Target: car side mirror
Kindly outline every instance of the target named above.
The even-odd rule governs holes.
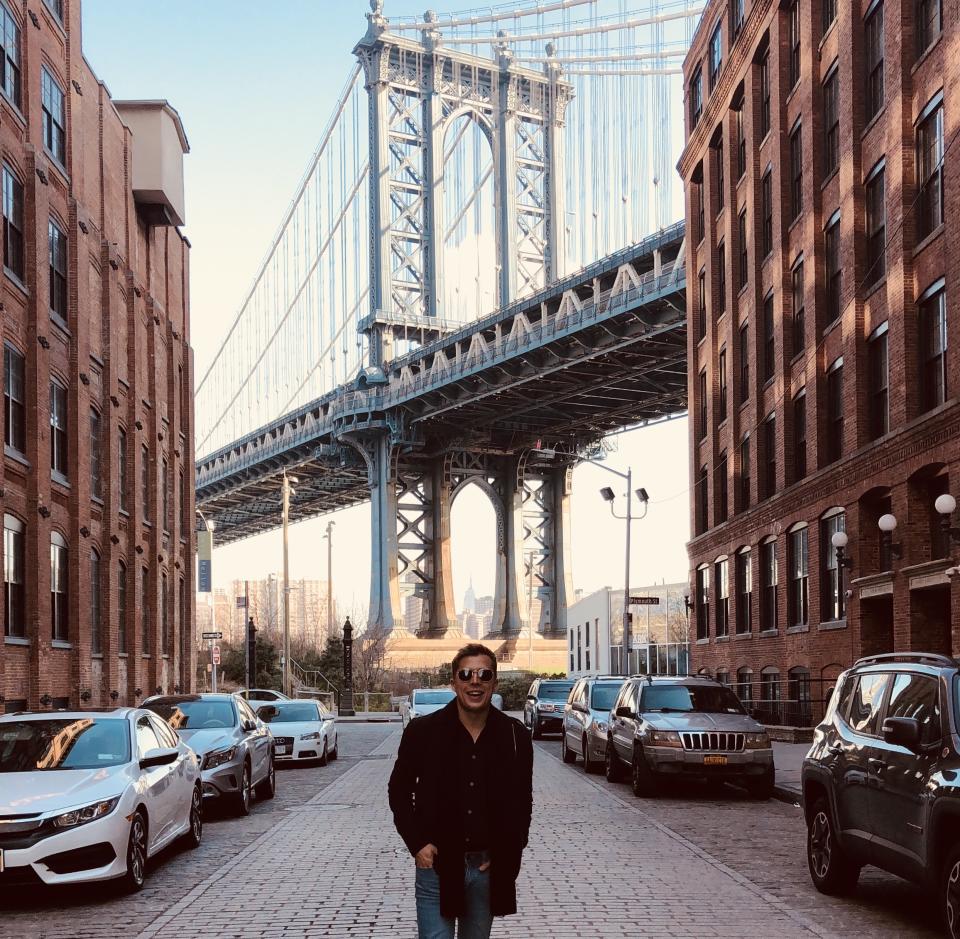
[[[241,726],[243,731],[247,732],[251,732],[256,730],[257,726],[256,721],[248,719],[243,721]]]
[[[263,720],[269,721],[276,717],[279,713],[278,708],[274,705],[262,705],[257,710],[257,716]]]
[[[139,762],[140,769],[146,769],[158,766],[168,765],[174,762],[179,756],[179,750],[176,748],[154,748],[147,751],[143,758]]]
[[[920,727],[918,721],[913,718],[890,717],[884,721],[882,729],[883,739],[889,743],[902,746],[915,751],[919,748],[920,740]]]
[[[615,712],[615,716],[620,717],[627,718],[631,718],[635,716],[633,710],[628,706],[618,706]]]

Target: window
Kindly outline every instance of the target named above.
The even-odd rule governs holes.
[[[698,313],[697,332],[698,340],[703,339],[706,335],[707,312],[706,307],[706,277],[705,270],[701,270],[699,274],[698,283]]]
[[[14,638],[26,638],[25,579],[25,526],[18,518],[7,514],[4,518],[4,547],[5,603],[4,636]]]
[[[748,433],[742,439],[740,445],[739,510],[744,511],[750,507],[751,501],[750,451],[750,437]]]
[[[712,92],[716,84],[722,65],[722,24],[718,22],[710,38],[708,67],[709,89]]]
[[[698,67],[695,72],[691,80],[689,88],[690,124],[691,131],[696,127],[702,114],[702,76],[700,67]]]
[[[939,742],[942,737],[942,727],[938,684],[936,680],[920,674],[895,674],[885,717],[911,718],[917,721],[920,727],[920,744],[926,746]]]
[[[762,239],[763,257],[769,256],[773,249],[773,210],[772,187],[772,170],[768,168],[762,179],[762,214],[763,218]]]
[[[68,456],[67,409],[67,389],[54,380],[50,385],[50,415],[51,437],[51,469],[62,477],[66,477],[68,472]]]
[[[868,340],[869,424],[870,439],[874,440],[886,434],[889,430],[888,351],[888,333],[887,322],[877,328]]]
[[[838,167],[840,138],[839,133],[839,86],[838,69],[836,65],[825,80],[823,86],[823,103],[825,143],[825,175],[829,176]]]
[[[920,341],[921,395],[922,411],[926,411],[938,406],[946,400],[947,390],[946,361],[947,342],[944,282],[940,281],[921,298],[920,309]]]
[[[885,275],[885,169],[882,162],[869,176],[866,186],[866,206],[867,270],[864,279],[865,286],[870,286]]]
[[[764,498],[770,498],[777,492],[776,425],[775,413],[771,413],[763,422],[764,440]]]
[[[826,265],[825,269],[826,283],[826,310],[827,320],[825,325],[833,322],[840,316],[841,308],[841,281],[842,275],[840,263],[840,218],[838,212],[831,218],[825,233]]]
[[[716,524],[720,524],[726,521],[728,516],[728,470],[727,450],[722,450],[719,455],[715,471],[715,512]]]
[[[761,577],[761,619],[760,628],[764,631],[776,630],[778,626],[777,592],[778,586],[778,567],[776,553],[776,539],[769,539],[761,544],[760,549]]]
[[[706,235],[705,220],[704,193],[704,182],[701,167],[698,167],[699,179],[695,179],[695,183],[698,202],[697,210],[698,224],[697,232],[698,236],[698,241],[702,241]]]
[[[937,99],[937,103],[931,109],[928,105],[927,111],[917,127],[917,162],[919,177],[919,223],[918,240],[921,240],[938,228],[943,221],[943,203],[942,164],[944,156],[944,123],[942,99]]]
[[[47,7],[56,17],[61,23],[63,22],[64,10],[64,5],[63,0],[44,0],[44,2]]]
[[[739,271],[738,289],[743,289],[748,282],[748,258],[747,235],[746,210],[744,209],[739,213],[738,222]]]
[[[866,121],[868,122],[883,108],[884,98],[884,51],[883,4],[879,1],[865,19],[865,41],[866,51],[865,58],[866,80]]]
[[[191,639],[193,634],[188,628],[186,608],[186,591],[184,578],[180,577],[178,584],[178,603],[179,609],[180,639],[181,649],[186,645],[188,635]]]
[[[793,345],[793,355],[799,354],[805,347],[805,309],[804,286],[804,266],[802,257],[794,266],[791,273],[791,284],[793,315],[793,327],[792,331]]]
[[[49,311],[63,321],[67,320],[67,248],[66,236],[54,219],[49,219],[48,224],[49,275]]]
[[[806,396],[805,392],[801,392],[793,399],[793,447],[794,481],[802,480],[807,475]]]
[[[736,691],[737,695],[747,710],[750,709],[753,703],[753,674],[751,669],[743,667],[737,670],[737,678]]]
[[[822,28],[824,35],[829,29],[836,18],[836,0],[823,0],[822,13]]]
[[[843,450],[843,432],[844,416],[843,393],[843,361],[840,357],[830,366],[827,376],[827,462],[832,463],[841,457]]]
[[[882,703],[889,678],[889,674],[876,673],[860,675],[851,700],[848,722],[852,729],[858,733],[869,735],[877,735],[879,731],[879,721]]]
[[[162,526],[164,531],[169,531],[169,472],[167,460],[163,459],[161,463],[161,487],[162,509]]]
[[[706,371],[702,370],[699,375],[698,416],[699,439],[703,439],[707,436],[708,416],[707,379]]]
[[[182,469],[179,472],[179,502],[181,525],[180,523],[181,533],[181,537],[185,536],[189,527],[188,518],[189,518],[188,511],[189,503],[187,495],[185,475]]]
[[[150,478],[149,467],[150,459],[149,450],[146,445],[141,445],[141,490],[142,514],[144,519],[148,519],[150,514]]]
[[[68,551],[66,542],[59,533],[55,532],[51,534],[51,631],[52,639],[58,641],[67,641],[69,637],[68,604]]]
[[[102,479],[101,436],[101,418],[99,413],[95,408],[91,408],[90,413],[90,475],[91,493],[94,498],[102,499],[103,494]]]
[[[726,349],[722,348],[719,353],[718,358],[719,401],[720,421],[725,420],[727,415],[727,358]]]
[[[702,466],[698,474],[696,489],[696,517],[695,521],[698,534],[703,533],[707,527],[708,510],[707,506],[708,500],[708,492],[707,471],[706,466]]]
[[[752,628],[752,614],[751,610],[752,596],[752,573],[751,552],[748,548],[740,551],[736,556],[736,633],[741,634],[750,633]]]
[[[808,530],[805,526],[789,533],[788,538],[788,560],[789,580],[788,585],[789,627],[807,625],[809,621],[808,592],[809,569],[808,546]]]
[[[790,170],[791,174],[790,213],[791,222],[800,216],[803,206],[802,191],[803,175],[802,126],[798,123],[790,134]]]
[[[697,570],[697,584],[695,612],[697,624],[697,639],[707,639],[709,635],[709,591],[710,571],[708,566],[704,565]]]
[[[821,621],[841,620],[845,615],[845,599],[840,587],[839,567],[837,561],[836,549],[833,545],[832,540],[834,534],[845,531],[845,513],[839,512],[824,519],[821,523],[821,546],[820,555],[822,560],[821,581]]]
[[[774,320],[774,305],[772,292],[765,297],[763,305],[764,350],[763,359],[763,378],[765,382],[771,380],[775,373],[775,343]]]
[[[141,761],[151,750],[158,749],[162,747],[160,740],[148,716],[145,715],[138,719],[136,727],[137,753]]]
[[[126,431],[121,427],[118,431],[118,489],[119,507],[122,512],[129,512],[128,466]]]
[[[788,83],[790,90],[796,85],[800,77],[801,62],[799,0],[792,0],[789,9],[789,40]]]
[[[717,596],[716,605],[716,637],[722,637],[729,635],[729,605],[728,590],[729,586],[728,577],[728,560],[724,558],[715,563],[716,592]]]
[[[170,650],[170,636],[168,583],[166,574],[161,574],[161,594],[160,598],[161,606],[161,650],[163,654],[169,654]]]
[[[47,69],[42,66],[41,73],[42,113],[42,127],[44,146],[47,151],[62,167],[66,161],[65,130],[65,97],[63,91]]]
[[[749,339],[749,324],[745,323],[740,326],[738,335],[739,343],[739,403],[745,403],[750,398],[750,362]]]
[[[22,282],[25,277],[24,236],[24,191],[22,182],[5,164],[3,170],[4,266]]]
[[[0,4],[0,27],[2,34],[4,55],[0,58],[0,67],[2,71],[0,78],[0,85],[5,96],[17,107],[21,107],[21,74],[20,31],[17,22],[5,4]]]
[[[760,92],[761,96],[760,109],[760,135],[762,140],[770,130],[771,124],[770,99],[771,95],[769,57],[768,51],[763,54],[760,64]]]
[[[721,316],[726,313],[726,254],[725,245],[722,241],[718,246],[717,252],[718,282],[718,295],[717,299],[718,315]]]
[[[96,550],[91,550],[90,559],[90,610],[91,650],[92,654],[101,654],[103,650],[102,621],[101,594],[102,585],[101,578],[101,565],[100,556]]]
[[[722,137],[718,137],[714,150],[714,154],[716,165],[717,195],[717,210],[718,212],[724,208],[725,204],[725,184],[724,151]]]
[[[919,58],[940,34],[942,29],[942,0],[918,0],[916,24],[917,36],[917,57]]]
[[[147,567],[142,567],[141,572],[140,584],[141,590],[140,605],[142,625],[141,646],[142,654],[149,655],[151,651],[151,610],[149,590],[149,571]]]
[[[25,360],[12,346],[4,345],[5,396],[5,445],[21,453],[25,452]]]
[[[746,159],[746,144],[744,124],[743,102],[736,111],[737,157],[737,165],[738,181],[745,175],[747,166]]]
[[[118,626],[118,652],[126,654],[128,650],[127,591],[127,570],[125,565],[121,560],[118,564],[117,622]]]
[[[736,38],[742,28],[745,14],[745,0],[732,0],[731,7],[732,25],[731,29],[733,37]]]
[[[788,695],[786,715],[786,723],[793,726],[811,726],[811,685],[809,669],[802,667],[794,667],[788,670]]]

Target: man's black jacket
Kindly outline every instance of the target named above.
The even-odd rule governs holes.
[[[435,864],[440,882],[441,915],[451,918],[464,914],[464,835],[459,804],[459,762],[457,756],[457,733],[461,731],[456,698],[441,710],[412,720],[404,732],[389,784],[389,800],[398,832],[413,856],[429,842],[439,849]],[[523,724],[491,706],[483,734],[493,734],[490,746],[491,758],[487,762],[486,788],[491,832],[490,904],[493,916],[516,913],[515,882],[527,842],[532,810],[532,744]]]

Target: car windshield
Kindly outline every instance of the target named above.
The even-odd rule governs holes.
[[[275,704],[263,706],[258,713],[261,719],[268,723],[302,722],[307,721],[318,721],[320,718],[318,706],[311,702],[285,702],[279,701]],[[270,713],[271,708],[275,710],[275,714]]]
[[[415,692],[413,696],[413,705],[442,705],[447,703],[454,698],[454,692],[451,690],[442,690],[422,691]]]
[[[162,717],[175,730],[191,730],[233,727],[237,721],[233,705],[229,701],[196,699],[167,703],[145,704],[145,707]]]
[[[696,712],[742,714],[746,713],[736,695],[728,688],[721,685],[712,686],[698,685],[652,685],[644,688],[641,705],[641,711],[646,712],[656,711],[663,712]]]
[[[592,690],[591,697],[591,707],[595,710],[608,711],[612,709],[619,691],[622,686],[622,682],[616,683],[595,684]]]
[[[558,701],[565,701],[573,685],[573,682],[542,682],[539,688],[538,697],[543,700]]]
[[[124,764],[130,760],[130,734],[127,720],[120,718],[102,718],[84,717],[0,722],[0,773],[96,769]]]

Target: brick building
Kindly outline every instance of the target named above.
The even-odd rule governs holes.
[[[960,579],[955,572],[960,546],[944,529],[936,497],[960,492],[960,231],[954,221],[960,209],[960,151],[950,152],[960,124],[960,7],[956,0],[792,0],[711,0],[685,60],[686,144],[679,165],[686,192],[692,507],[691,588],[692,663],[740,686],[742,695],[769,701],[770,720],[810,721],[821,693],[843,667],[862,654],[913,649],[960,653]],[[849,567],[838,565],[833,535],[845,530]],[[877,522],[892,514],[897,526],[885,543]]]
[[[192,687],[195,657],[193,634],[193,475],[192,354],[189,346],[188,243],[175,226],[183,222],[182,158],[188,147],[177,113],[163,101],[115,102],[84,59],[80,43],[79,0],[1,0],[0,23],[4,37],[0,75],[0,155],[3,269],[0,287],[4,349],[5,455],[0,471],[5,589],[0,667],[0,701],[5,709],[132,703],[151,692]]]

